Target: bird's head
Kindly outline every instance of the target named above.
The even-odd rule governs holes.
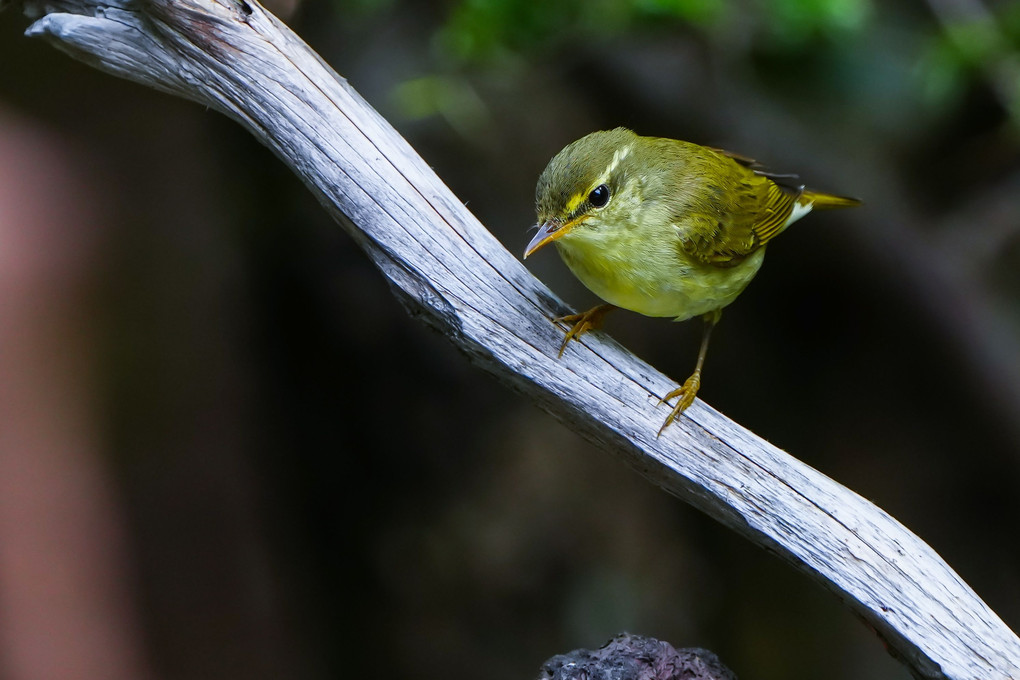
[[[550,243],[562,239],[561,243],[593,237],[601,231],[621,228],[628,223],[627,217],[640,201],[639,178],[635,172],[635,153],[640,137],[623,127],[614,130],[594,132],[568,145],[551,160],[539,178],[536,190],[536,208],[538,219],[538,231],[526,247],[525,258]]]

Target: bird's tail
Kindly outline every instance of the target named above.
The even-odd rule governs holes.
[[[811,208],[815,210],[844,208],[858,206],[862,203],[859,199],[816,192],[809,190],[804,190],[797,202],[804,203],[810,202]]]

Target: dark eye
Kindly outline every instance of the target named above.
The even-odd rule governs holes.
[[[608,203],[610,196],[609,188],[604,183],[591,191],[588,197],[590,204],[596,208],[602,208]]]

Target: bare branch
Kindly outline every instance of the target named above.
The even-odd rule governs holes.
[[[918,677],[981,680],[1020,678],[1020,641],[932,549],[879,508],[722,416],[699,400],[679,423],[656,438],[663,414],[656,401],[674,386],[668,379],[607,338],[587,336],[556,359],[562,333],[549,320],[569,310],[493,238],[385,120],[286,27],[253,2],[235,0],[44,0],[23,3],[27,13],[40,17],[27,32],[102,70],[208,105],[239,121],[289,165],[375,262],[411,314],[442,331],[475,362],[608,451],[620,455],[653,482],[803,570],[832,591],[874,628]]]

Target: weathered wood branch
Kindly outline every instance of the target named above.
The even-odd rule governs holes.
[[[98,68],[217,109],[240,122],[290,166],[379,267],[412,315],[439,329],[479,365],[606,450],[620,455],[650,480],[810,574],[871,625],[918,677],[978,680],[1020,678],[1020,640],[928,546],[882,510],[699,402],[659,439],[655,437],[664,414],[656,400],[674,384],[610,340],[596,334],[572,345],[561,360],[556,355],[563,334],[549,320],[567,311],[562,303],[493,238],[385,120],[296,36],[254,2],[230,0],[26,0],[25,11],[38,19],[27,32]]]

